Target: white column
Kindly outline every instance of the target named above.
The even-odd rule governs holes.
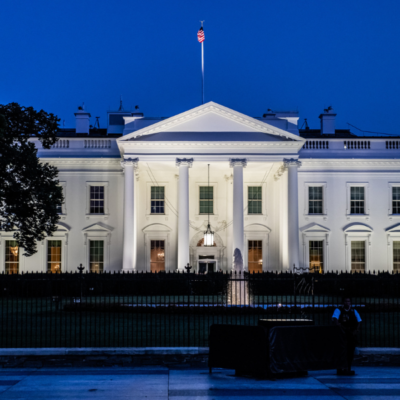
[[[176,158],[176,164],[179,168],[178,200],[178,270],[185,271],[184,268],[190,262],[189,251],[189,168],[192,167],[193,159],[182,159]]]
[[[123,271],[128,272],[132,272],[136,270],[136,237],[134,205],[134,170],[137,168],[138,158],[133,159],[129,158],[121,162],[121,164],[124,169],[125,176],[124,189],[124,230],[123,253]]]
[[[299,223],[298,200],[298,169],[301,165],[301,162],[295,159],[284,159],[285,166],[288,170],[288,230],[289,270],[293,270],[293,268],[300,268],[299,257]]]
[[[238,249],[242,258],[241,266],[237,259],[233,259],[232,271],[242,272],[244,267],[243,263],[244,257],[243,250],[244,252],[244,216],[243,193],[243,169],[247,164],[247,159],[230,159],[230,165],[233,169],[233,252],[232,256],[235,256],[235,251]]]

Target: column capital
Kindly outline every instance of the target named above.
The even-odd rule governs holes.
[[[297,159],[296,159],[290,158],[292,159],[283,159],[284,164],[285,168],[288,168],[290,166],[301,167],[302,163]]]
[[[245,167],[247,166],[247,159],[245,158],[242,159],[238,158],[231,158],[229,159],[230,165],[230,167],[240,166]]]
[[[121,166],[124,170],[125,166],[133,166],[134,169],[137,169],[138,167],[139,158],[128,158],[121,161]]]
[[[187,165],[190,169],[192,166],[193,162],[193,158],[176,158],[176,166]]]

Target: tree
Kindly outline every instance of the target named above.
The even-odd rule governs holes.
[[[42,110],[38,112],[31,107],[23,107],[16,103],[12,103],[5,105],[0,105],[0,231],[14,231],[14,238],[23,249],[25,256],[31,256],[37,252],[36,243],[53,234],[57,229],[56,223],[59,219],[57,208],[64,201],[61,187],[59,185],[57,168],[39,160],[36,146],[30,139],[34,137],[38,138],[44,148],[49,148],[58,140],[56,136],[59,119],[54,114],[49,114]]]

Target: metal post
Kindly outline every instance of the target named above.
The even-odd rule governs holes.
[[[205,101],[204,98],[204,40],[201,44],[201,48],[202,70],[202,103],[203,105]]]

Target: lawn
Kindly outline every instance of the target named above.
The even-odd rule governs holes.
[[[333,306],[341,302],[338,297],[320,296],[276,296],[263,296],[255,297],[251,307],[226,307],[226,300],[221,296],[114,296],[108,297],[93,296],[84,298],[81,304],[70,297],[56,301],[51,297],[25,298],[6,297],[0,298],[0,347],[97,347],[190,346],[208,346],[208,333],[210,325],[215,323],[257,325],[259,318],[314,318],[316,325],[330,324]],[[399,299],[372,298],[354,298],[353,302],[363,318],[363,322],[360,344],[365,347],[400,347],[400,308]]]

